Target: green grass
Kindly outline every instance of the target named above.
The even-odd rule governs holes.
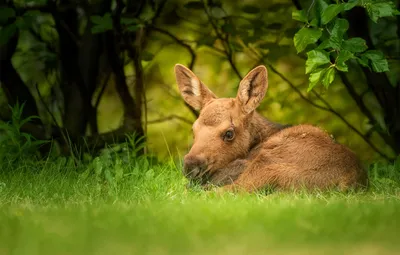
[[[346,194],[334,192],[320,193],[273,193],[269,195],[255,194],[226,194],[219,196],[212,192],[185,189],[186,181],[182,176],[179,167],[171,163],[156,164],[146,160],[105,154],[88,165],[74,166],[71,161],[62,158],[43,161],[21,159],[13,163],[4,161],[1,166],[0,183],[0,254],[235,254],[398,254],[400,247],[398,239],[400,232],[400,164],[386,166],[377,164],[370,169],[371,187],[367,192]]]

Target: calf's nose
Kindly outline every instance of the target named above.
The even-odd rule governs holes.
[[[194,178],[198,175],[205,169],[206,165],[205,159],[203,157],[187,155],[184,159],[184,165],[183,172],[185,176],[190,178]]]

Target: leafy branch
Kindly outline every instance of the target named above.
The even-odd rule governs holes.
[[[292,14],[292,19],[302,22],[304,26],[294,35],[294,46],[299,54],[307,49],[306,74],[309,74],[309,83],[308,92],[321,83],[327,89],[334,80],[337,72],[348,72],[348,68],[347,61],[355,60],[361,65],[377,73],[389,71],[388,63],[384,55],[381,51],[372,49],[368,50],[367,42],[362,38],[358,37],[348,38],[347,31],[349,28],[349,22],[345,19],[338,17],[341,13],[349,11],[357,6],[362,7],[366,9],[371,20],[376,23],[379,18],[395,16],[400,14],[396,9],[392,2],[378,2],[370,0],[351,0],[345,3],[328,4],[323,0],[317,0],[312,7],[313,13],[302,10],[295,10]],[[316,44],[318,40],[320,43]]]

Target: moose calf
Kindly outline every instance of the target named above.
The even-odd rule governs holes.
[[[261,116],[256,110],[264,96],[268,86],[268,73],[266,67],[259,66],[250,71],[240,83],[236,98],[217,98],[200,80],[192,71],[180,64],[175,64],[175,73],[178,86],[183,99],[193,108],[200,111],[200,115],[192,126],[194,142],[189,152],[184,158],[184,166],[183,173],[188,179],[196,181],[205,186],[210,184],[222,187],[223,190],[233,191],[238,189],[250,192],[256,191],[267,187],[274,187],[278,189],[295,189],[300,188],[324,190],[334,188],[344,189],[366,187],[368,182],[367,173],[354,153],[344,146],[334,141],[327,133],[316,127],[310,125],[284,126],[269,121]]]

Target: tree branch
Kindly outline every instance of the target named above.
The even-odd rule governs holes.
[[[174,35],[168,31],[162,29],[154,26],[151,26],[150,29],[151,29],[158,32],[163,34],[166,35],[172,39],[178,44],[185,48],[189,53],[191,56],[191,60],[188,67],[191,69],[195,66],[194,65],[196,59],[196,55],[193,49],[187,44],[182,40],[178,38]]]
[[[385,73],[377,73],[371,72],[368,68],[362,67],[361,68],[367,80],[368,87],[372,90],[379,103],[386,113],[389,113],[389,116],[385,116],[385,124],[392,124],[396,128],[400,130],[400,121],[396,121],[391,123],[390,119],[394,115],[400,115],[400,110],[396,114],[396,109],[392,110],[390,107],[394,108],[393,95],[397,94],[391,85]],[[354,37],[360,37],[365,40],[369,49],[375,49],[368,29],[368,19],[365,10],[360,7],[354,7],[347,16],[347,18],[350,24],[349,30],[349,34]],[[341,79],[348,92],[364,115],[373,123],[377,123],[376,119],[365,105],[362,99],[362,95],[358,95],[344,73],[340,72],[339,71]],[[394,151],[400,150],[399,146],[394,145],[389,135],[379,132],[378,133],[381,137]],[[298,0],[292,0],[293,3],[299,11],[303,8]],[[360,132],[362,138],[370,145],[372,144],[367,135],[362,135]],[[388,156],[383,156],[381,152],[377,150],[375,146],[370,146],[387,160]],[[400,87],[398,86],[398,94],[400,97]],[[400,103],[398,102],[397,108],[400,108]],[[316,43],[320,44],[321,40]],[[397,139],[400,139],[400,135]]]
[[[168,31],[162,29],[154,26],[151,26],[150,28],[155,31],[163,34],[166,35],[172,39],[178,44],[187,49],[191,56],[191,60],[188,67],[192,70],[194,66],[196,58],[196,54],[194,50],[187,44],[182,40],[178,38],[174,35]],[[185,102],[185,104],[191,112],[195,117],[198,117],[198,112],[196,111],[190,106]]]
[[[352,86],[345,73],[341,72],[339,72],[339,74],[341,78],[343,84],[346,88],[348,92],[353,99],[356,103],[358,107],[364,115],[368,118],[371,123],[376,123],[376,121],[371,112],[366,106],[363,100],[363,95],[359,95],[355,90],[353,86]]]
[[[225,56],[226,54],[227,59],[236,75],[238,76],[241,81],[243,78],[239,71],[234,63],[233,56],[233,52],[231,47],[229,43],[229,37],[227,34],[224,39],[223,34],[219,32],[217,25],[215,24],[206,4],[204,0],[200,1],[203,3],[204,9],[210,23],[217,36],[217,37],[221,42],[224,48]]]
[[[108,72],[104,81],[102,85],[99,93],[96,99],[95,103],[93,107],[97,110],[101,100],[102,96],[104,93],[105,89],[107,86],[109,80],[111,76],[111,72]]]
[[[146,123],[151,124],[155,124],[176,119],[181,121],[187,124],[192,125],[193,121],[190,120],[180,116],[174,114],[169,116],[153,120],[150,120]]]
[[[140,137],[143,135],[143,130],[141,124],[141,112],[136,109],[140,109],[140,104],[139,106],[131,95],[127,85],[123,62],[120,58],[121,49],[120,47],[119,40],[124,40],[120,23],[120,18],[124,5],[122,1],[118,0],[117,5],[113,19],[114,31],[106,31],[106,36],[107,54],[111,69],[115,75],[116,83],[116,88],[119,95],[123,104],[124,110],[124,128],[132,128],[138,131]]]

